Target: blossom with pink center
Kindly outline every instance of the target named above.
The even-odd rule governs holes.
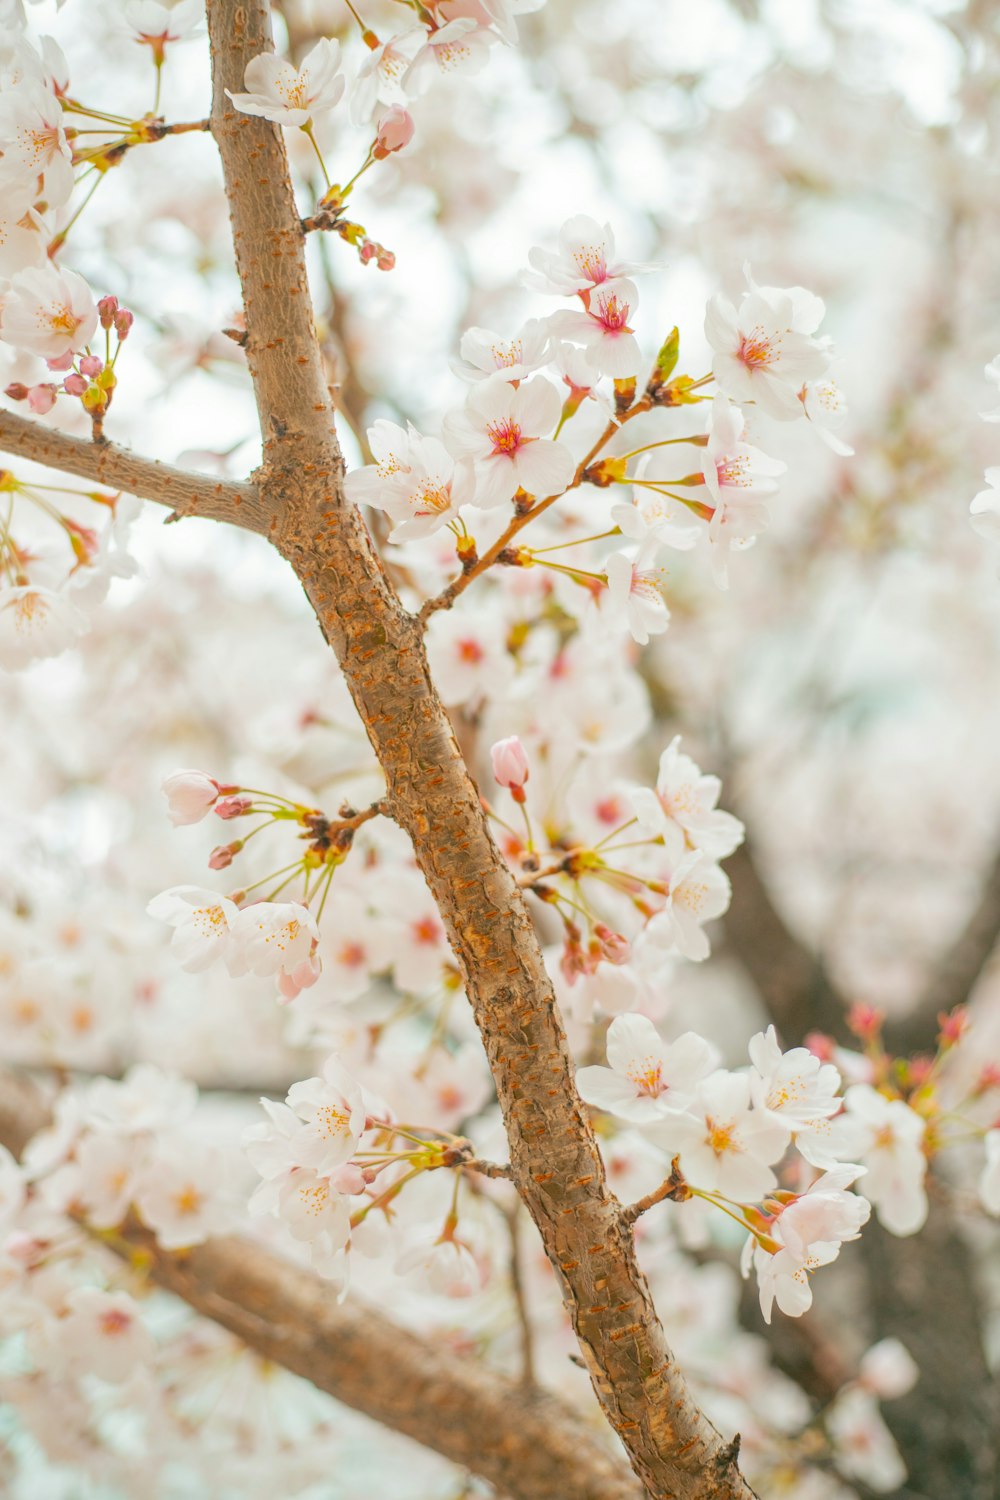
[[[672,1154],[680,1154],[680,1169],[691,1185],[705,1191],[718,1193],[735,1202],[756,1202],[777,1185],[771,1166],[784,1154],[788,1138],[787,1130],[751,1106],[749,1079],[744,1075],[719,1070],[700,1083],[694,1098],[683,1113],[666,1115],[657,1125],[654,1139]]]
[[[470,382],[479,382],[491,377],[498,377],[508,381],[518,381],[542,368],[549,360],[551,351],[549,328],[543,319],[529,319],[513,338],[506,339],[490,330],[474,327],[465,331],[460,342],[461,360],[452,361],[451,368],[461,378]]]
[[[72,156],[63,126],[63,108],[55,93],[38,81],[24,78],[16,87],[7,89],[0,103],[0,194],[6,211],[22,213],[38,198],[44,197],[49,208],[59,208],[68,201],[74,186]]]
[[[168,814],[174,826],[184,826],[201,821],[216,804],[222,789],[220,784],[206,773],[196,770],[181,770],[170,774],[163,782],[161,789],[168,802]]]
[[[738,309],[718,293],[710,299],[706,310],[705,335],[715,354],[713,373],[721,390],[737,401],[755,401],[770,416],[785,420],[803,416],[803,407],[798,395],[805,383],[825,375],[830,357],[825,342],[813,337],[824,312],[822,301],[803,289],[758,287],[751,280]]]
[[[745,418],[741,408],[731,405],[724,393],[720,392],[713,398],[710,430],[703,469],[704,481],[715,507],[728,502],[734,490],[741,492],[741,496],[750,493],[758,497],[775,493],[778,487],[774,479],[787,471],[784,462],[770,458],[757,448],[744,441]]]
[[[372,48],[359,68],[350,99],[350,113],[353,124],[360,125],[367,122],[378,104],[389,105],[404,105],[407,97],[403,84],[403,79],[424,34],[423,29],[412,29]]]
[[[472,459],[476,478],[475,504],[485,508],[500,505],[512,499],[518,488],[538,497],[561,493],[571,482],[575,469],[574,459],[566,445],[543,436],[557,425],[562,407],[558,393],[546,379],[536,378],[515,388],[503,380],[487,380],[470,393],[464,411],[451,413],[444,419],[445,440],[455,457]]]
[[[835,454],[842,457],[852,456],[855,450],[841,438],[834,429],[847,417],[847,405],[839,386],[830,378],[806,382],[799,394],[807,419],[811,422],[820,437]]]
[[[626,1014],[615,1017],[608,1030],[606,1046],[609,1066],[589,1066],[579,1069],[576,1076],[578,1092],[586,1102],[635,1124],[648,1124],[674,1111],[683,1109],[692,1101],[697,1085],[718,1066],[718,1056],[711,1044],[690,1031],[669,1044],[664,1042],[653,1023],[644,1015]]]
[[[89,286],[81,276],[50,264],[44,267],[26,269],[14,276],[4,297],[0,338],[17,349],[49,360],[72,354],[83,348],[94,335],[98,322],[98,313]]]
[[[636,550],[614,552],[605,561],[605,572],[608,588],[606,610],[611,619],[625,624],[633,638],[640,645],[647,644],[651,636],[662,633],[669,627],[670,613],[663,592],[666,570],[654,563],[660,547],[653,538],[645,542]]]
[[[681,736],[676,736],[661,755],[655,791],[644,788],[633,789],[630,798],[631,806],[642,828],[663,838],[670,857],[679,860],[687,850],[695,849],[714,860],[724,859],[743,841],[744,829],[738,818],[716,808],[722,785],[718,777],[703,774],[693,759],[680,751]]]
[[[108,1382],[119,1383],[125,1380],[137,1366],[151,1364],[155,1354],[155,1342],[142,1321],[138,1304],[125,1292],[109,1293],[94,1287],[84,1286],[72,1290],[67,1299],[67,1315],[58,1322],[58,1362],[66,1373],[76,1375],[95,1375]]]
[[[155,64],[161,66],[165,58],[165,49],[169,44],[188,39],[204,22],[204,7],[200,0],[125,0],[122,18],[124,24],[137,42],[150,47]]]
[[[83,1206],[88,1222],[96,1229],[109,1229],[121,1223],[131,1203],[146,1150],[145,1142],[132,1135],[121,1135],[110,1132],[94,1132],[86,1135],[79,1145],[76,1155],[76,1178],[73,1194]]]
[[[506,645],[506,632],[501,611],[484,604],[477,609],[465,608],[435,613],[430,620],[426,641],[428,657],[434,682],[447,706],[496,698],[514,678],[514,664]]]
[[[587,215],[577,215],[566,221],[559,232],[558,250],[554,252],[537,247],[530,249],[528,258],[533,270],[522,273],[522,282],[531,289],[566,295],[589,292],[607,282],[627,277],[647,268],[637,263],[618,262],[615,255],[614,236],[610,225],[602,226]]]
[[[71,646],[90,628],[88,620],[63,593],[28,583],[0,591],[0,665],[8,670],[20,668],[37,659],[57,655]]]
[[[864,1173],[864,1169],[854,1164],[843,1164],[824,1173],[807,1190],[782,1207],[771,1232],[791,1255],[805,1261],[814,1245],[821,1243],[843,1243],[857,1239],[863,1226],[870,1218],[871,1206],[866,1198],[846,1190]]]
[[[435,902],[422,877],[401,875],[394,884],[393,917],[385,921],[386,945],[392,962],[395,984],[404,992],[424,993],[441,985],[446,965],[453,962],[451,949]]]
[[[647,928],[651,941],[695,961],[702,961],[710,955],[710,945],[703,928],[705,923],[721,915],[728,909],[731,898],[731,884],[719,865],[697,851],[683,857],[670,872],[668,883],[669,889],[663,906],[650,921]]]
[[[638,292],[633,282],[623,279],[605,280],[587,295],[586,311],[566,310],[555,313],[549,321],[554,331],[561,336],[583,346],[587,361],[596,374],[624,378],[635,375],[642,365],[642,354],[628,319],[638,303]]]
[[[839,1091],[842,1080],[838,1069],[830,1063],[823,1063],[808,1050],[801,1047],[782,1054],[773,1025],[751,1039],[748,1048],[752,1064],[751,1085],[755,1105],[785,1124],[793,1132],[798,1150],[814,1166],[833,1168],[835,1158],[831,1153],[831,1130],[827,1122],[840,1108]]]
[[[460,15],[431,31],[421,31],[422,41],[403,77],[402,88],[409,94],[422,94],[429,89],[437,77],[460,71],[467,73],[478,73],[486,64],[491,46],[497,41],[496,35],[471,17]]]
[[[344,77],[340,72],[340,44],[335,39],[321,38],[306,56],[299,68],[271,53],[260,54],[246,65],[244,80],[247,92],[234,94],[225,90],[237,110],[287,126],[305,126],[317,115],[330,111],[339,103],[346,85]]]
[[[200,972],[231,952],[233,930],[239,911],[235,903],[215,892],[192,886],[182,886],[168,889],[152,899],[146,909],[151,917],[165,922],[174,928],[171,947],[181,967],[189,972]]]

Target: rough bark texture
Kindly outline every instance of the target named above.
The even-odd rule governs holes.
[[[160,461],[144,458],[107,441],[92,441],[73,437],[7,411],[0,411],[0,449],[116,490],[124,490],[168,507],[179,516],[199,516],[232,523],[253,531],[263,530],[263,517],[254,483],[235,483],[177,469]]]
[[[479,1475],[517,1500],[638,1500],[642,1487],[621,1460],[604,1450],[576,1413],[548,1393],[505,1379],[477,1363],[454,1356],[356,1301],[338,1307],[325,1282],[245,1239],[222,1237],[178,1255],[160,1251],[152,1233],[130,1220],[110,1245],[116,1252],[143,1265],[160,1285],[180,1296],[198,1312],[224,1326],[265,1357],[306,1378],[347,1405],[408,1436]],[[48,1113],[36,1086],[7,1072],[0,1074],[0,1143],[18,1155],[32,1135],[47,1123]]]
[[[731,1451],[696,1407],[666,1343],[617,1202],[607,1190],[599,1151],[573,1082],[572,1063],[530,918],[510,872],[495,846],[443,709],[430,681],[419,628],[394,594],[357,513],[342,497],[343,467],[315,336],[299,223],[280,132],[268,122],[235,113],[224,91],[241,89],[246,61],[271,47],[269,6],[261,0],[208,0],[214,91],[212,128],[221,153],[246,314],[247,348],[265,446],[257,484],[271,515],[269,534],[298,575],[340,664],[387,779],[390,810],[409,834],[465,975],[507,1125],[515,1183],[562,1278],[565,1297],[599,1400],[651,1495],[696,1500],[750,1496]]]

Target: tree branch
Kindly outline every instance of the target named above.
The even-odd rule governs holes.
[[[125,1259],[148,1268],[151,1278],[267,1358],[305,1378],[346,1405],[442,1454],[520,1500],[639,1500],[640,1486],[625,1466],[602,1447],[574,1410],[536,1387],[529,1394],[524,1387],[395,1324],[374,1309],[355,1302],[338,1307],[326,1282],[248,1240],[228,1236],[174,1255],[161,1250],[150,1232],[131,1219],[110,1239],[103,1233],[97,1237]],[[0,1142],[17,1155],[49,1118],[38,1087],[5,1071],[0,1077]]]
[[[235,112],[224,90],[241,90],[247,61],[272,47],[269,8],[262,0],[208,0],[208,19],[213,61],[213,130],[221,155],[246,313],[247,351],[264,439],[264,464],[258,476],[274,543],[295,568],[340,665],[384,771],[394,817],[408,833],[460,964],[494,1077],[509,1138],[514,1182],[562,1279],[564,1295],[598,1398],[649,1492],[685,1500],[749,1500],[731,1450],[697,1407],[668,1348],[635,1254],[632,1232],[608,1188],[596,1140],[576,1091],[567,1043],[527,907],[493,840],[443,707],[431,683],[419,628],[394,594],[357,511],[343,497],[343,467],[313,325],[299,221],[280,132],[271,123]]]
[[[263,531],[265,524],[254,482],[234,483],[175,468],[159,461],[144,458],[112,443],[78,438],[0,409],[0,450],[134,495],[170,508],[177,516],[197,516],[231,523],[252,531]]]

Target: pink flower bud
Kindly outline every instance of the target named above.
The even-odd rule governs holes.
[[[218,801],[214,808],[215,814],[226,821],[243,815],[252,809],[252,798],[244,796],[231,796]]]
[[[959,1005],[949,1013],[938,1014],[939,1032],[938,1042],[941,1049],[945,1050],[958,1044],[962,1039],[968,1030],[970,1023],[967,1011],[964,1006]]]
[[[376,257],[378,247],[374,242],[366,238],[362,241],[358,251],[360,260],[366,264]]]
[[[28,395],[28,387],[19,382],[13,382],[5,388],[4,394],[10,399],[16,401],[21,401],[26,399]]]
[[[885,1014],[873,1006],[860,1002],[851,1006],[847,1019],[848,1029],[862,1042],[874,1042],[880,1036]]]
[[[349,1162],[339,1167],[329,1174],[329,1182],[332,1189],[336,1192],[348,1195],[356,1195],[362,1193],[367,1185],[364,1172],[358,1165]]]
[[[815,1031],[807,1034],[804,1039],[804,1046],[823,1063],[829,1063],[834,1061],[836,1052],[836,1044],[833,1038],[823,1032]]]
[[[597,923],[594,928],[594,935],[597,940],[601,953],[605,960],[614,965],[621,965],[628,962],[631,954],[631,946],[627,938],[623,935],[612,930],[603,923]]]
[[[88,388],[88,381],[80,374],[74,372],[64,377],[63,387],[67,394],[78,397],[83,395]]]
[[[391,271],[395,265],[395,254],[379,246],[377,253],[377,268],[383,271]]]
[[[409,112],[400,105],[393,105],[378,119],[376,141],[373,148],[374,157],[380,160],[408,145],[414,134],[414,122]]]
[[[101,298],[97,304],[101,327],[107,330],[113,326],[116,314],[119,308],[118,299],[112,295],[108,295]]]
[[[512,736],[495,743],[490,750],[493,771],[497,784],[510,790],[523,788],[529,777],[529,767],[526,753],[517,736]]]
[[[119,341],[124,341],[127,337],[130,330],[134,322],[134,316],[130,311],[122,309],[115,316],[114,321],[114,325]]]
[[[72,351],[68,351],[63,355],[46,361],[47,367],[50,371],[61,373],[71,368],[74,360],[74,355]]]
[[[215,847],[208,860],[209,868],[215,870],[229,868],[235,855],[242,849],[244,840],[236,840],[227,845]]]
[[[38,384],[29,389],[27,397],[28,404],[31,410],[40,415],[49,412],[56,403],[57,395],[57,387],[52,384]]]
[[[315,954],[311,955],[297,964],[291,972],[280,970],[278,977],[278,984],[281,1002],[286,1003],[295,999],[302,989],[310,987],[316,983],[321,974],[321,961]]]
[[[93,377],[99,374],[103,368],[103,362],[97,355],[84,355],[79,362],[79,368],[81,373],[89,377]]]
[[[162,784],[162,790],[168,801],[168,813],[175,827],[198,822],[211,810],[221,792],[220,784],[205,773],[197,770],[182,770],[171,774]]]

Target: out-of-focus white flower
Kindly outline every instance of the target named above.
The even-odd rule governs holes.
[[[3,340],[20,350],[52,360],[80,351],[94,335],[98,322],[97,308],[87,282],[74,272],[48,265],[24,270],[13,277],[3,302],[1,335]]]
[[[821,438],[833,452],[842,457],[853,456],[854,450],[835,431],[847,415],[847,405],[842,392],[836,382],[830,379],[806,382],[800,394],[807,419],[812,423]]]
[[[26,1192],[23,1172],[16,1160],[6,1147],[0,1146],[0,1236],[6,1230],[21,1208],[25,1200]]]
[[[226,93],[237,110],[287,126],[305,126],[316,116],[335,108],[345,91],[345,80],[340,71],[340,45],[336,39],[321,38],[306,56],[299,68],[271,53],[260,54],[248,63],[244,73],[245,93]]]
[[[606,282],[628,277],[644,269],[643,265],[616,260],[614,237],[610,224],[602,226],[587,215],[577,215],[566,221],[559,232],[557,252],[549,251],[539,247],[531,248],[528,257],[532,270],[522,273],[522,282],[532,289],[559,294],[587,293]]]
[[[57,655],[68,648],[90,628],[86,616],[60,592],[30,584],[17,586],[0,591],[0,666],[9,670],[20,668],[37,659]]]
[[[397,1259],[395,1270],[401,1274],[418,1269],[427,1289],[438,1294],[454,1298],[468,1296],[479,1290],[482,1284],[480,1269],[475,1258],[466,1245],[453,1238],[447,1238],[428,1244],[417,1244],[404,1251]]]
[[[888,1337],[870,1347],[862,1357],[859,1366],[859,1381],[864,1387],[881,1401],[898,1399],[909,1392],[915,1385],[920,1376],[919,1366],[898,1338]]]
[[[87,1127],[99,1131],[130,1134],[176,1128],[193,1114],[198,1098],[197,1086],[189,1079],[147,1063],[132,1065],[122,1080],[96,1078],[87,1088],[81,1100],[80,1118]]]
[[[70,1293],[67,1299],[68,1314],[58,1324],[58,1362],[66,1372],[75,1375],[95,1375],[114,1384],[125,1380],[137,1366],[151,1363],[155,1353],[155,1341],[142,1321],[138,1304],[125,1292],[108,1293],[93,1287],[79,1287]]]
[[[222,1199],[228,1176],[226,1165],[219,1151],[200,1145],[195,1151],[190,1141],[158,1141],[141,1175],[135,1197],[136,1205],[143,1220],[154,1232],[163,1249],[174,1250],[204,1242],[210,1235],[223,1232],[229,1223]]]
[[[880,1414],[875,1399],[866,1391],[857,1386],[851,1386],[839,1393],[825,1415],[824,1422],[830,1438],[837,1468],[847,1478],[861,1480],[876,1492],[887,1493],[896,1490],[907,1479],[906,1469],[891,1435]]]
[[[831,1149],[834,1154],[862,1162],[868,1168],[864,1192],[876,1209],[880,1222],[892,1233],[902,1236],[917,1233],[927,1218],[928,1206],[924,1182],[927,1164],[922,1147],[925,1130],[925,1121],[902,1100],[889,1100],[868,1084],[854,1084],[844,1093],[845,1112],[831,1124]]]

